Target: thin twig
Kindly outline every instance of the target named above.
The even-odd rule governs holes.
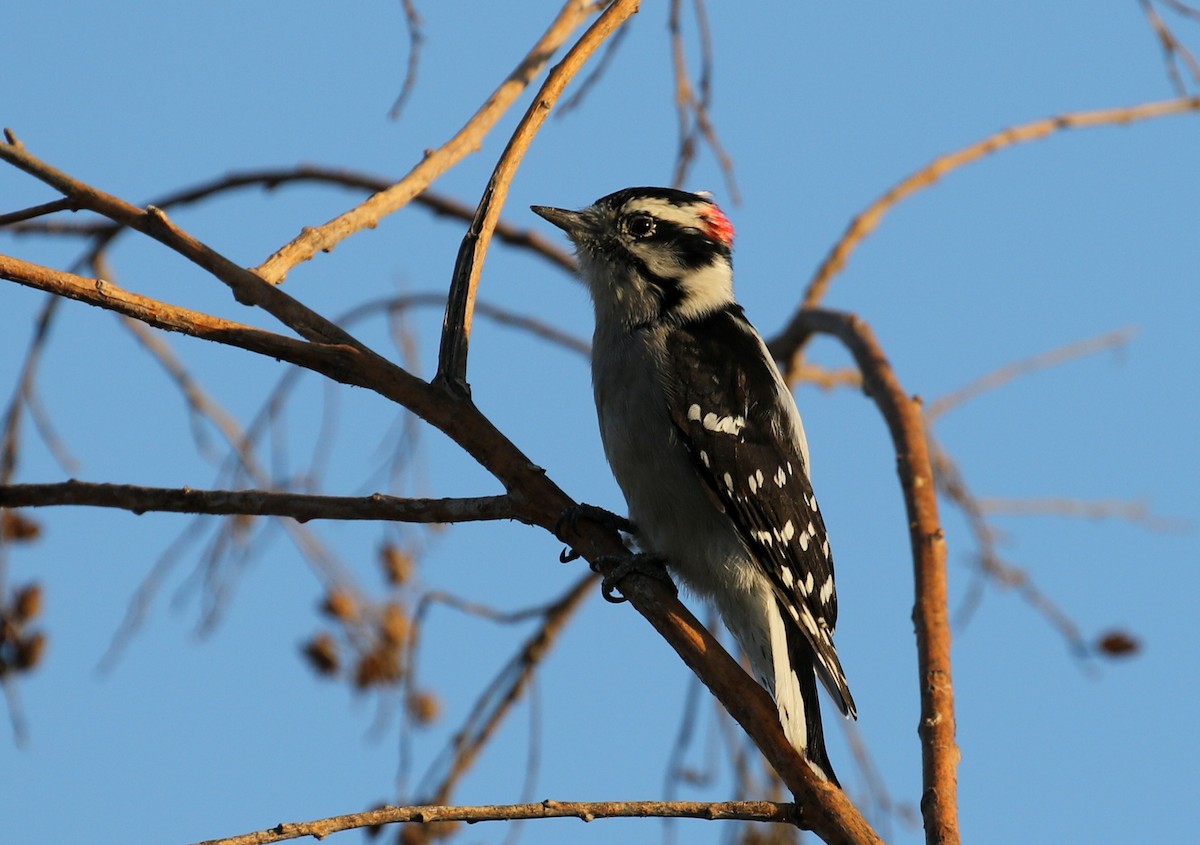
[[[931,424],[949,411],[970,401],[982,394],[999,388],[1020,377],[1103,351],[1121,349],[1133,339],[1137,331],[1135,327],[1127,327],[1080,341],[1074,342],[1004,366],[985,375],[956,390],[942,396],[927,405],[925,412],[926,422]]]
[[[7,226],[66,210],[74,210],[75,206],[69,199],[60,199],[6,214],[0,214],[0,226]]]
[[[423,22],[413,0],[402,0],[406,25],[409,36],[409,52],[405,73],[400,92],[397,97],[389,112],[389,119],[398,120],[404,106],[415,87],[420,59],[421,49],[424,39],[422,28]]]
[[[1180,60],[1188,66],[1194,82],[1200,82],[1200,64],[1193,53],[1182,44],[1167,25],[1149,0],[1141,0],[1141,6],[1151,26],[1159,40],[1163,51],[1163,56],[1169,79],[1179,96],[1186,96],[1187,88],[1179,68]],[[1178,13],[1196,15],[1197,11],[1178,3],[1170,4]]]
[[[679,145],[672,185],[684,187],[691,167],[694,163],[699,139],[704,139],[717,157],[719,166],[726,180],[726,189],[732,202],[740,204],[741,198],[734,176],[734,164],[717,135],[711,116],[712,96],[712,71],[714,60],[713,42],[704,0],[693,0],[692,4],[696,19],[701,53],[701,70],[698,84],[693,86],[688,68],[681,21],[682,0],[672,0],[668,28],[671,34],[672,60],[676,84],[675,102],[679,127]]]
[[[596,577],[591,572],[576,581],[562,597],[544,610],[542,623],[500,670],[479,696],[459,729],[455,732],[450,744],[430,766],[429,772],[444,768],[440,781],[422,792],[422,800],[427,803],[441,804],[447,802],[457,785],[470,769],[490,739],[528,687],[547,653],[555,645],[570,619],[595,588]],[[420,620],[431,605],[424,602],[413,618]],[[409,665],[415,665],[416,639],[411,646],[414,651]]]
[[[1161,532],[1183,532],[1191,529],[1188,521],[1160,516],[1154,513],[1146,502],[1110,499],[1102,500],[1087,500],[1063,497],[1033,497],[1023,498],[979,497],[976,501],[981,512],[992,515],[1023,516],[1051,515],[1096,520],[1116,519],[1138,524],[1150,531]]]
[[[588,341],[562,330],[555,325],[484,301],[476,301],[476,312],[499,324],[518,329],[587,358],[591,355],[591,345]],[[339,322],[354,322],[368,314],[383,310],[398,312],[414,307],[445,307],[447,300],[445,294],[438,292],[417,292],[372,300],[361,304],[344,314]]]
[[[597,84],[613,61],[619,48],[631,28],[631,21],[626,20],[609,40],[602,55],[593,65],[592,69],[576,88],[575,92],[569,97],[561,101],[556,113],[557,118],[561,118],[571,111],[581,106],[589,93]]]

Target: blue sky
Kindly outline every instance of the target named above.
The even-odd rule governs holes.
[[[963,836],[971,842],[1178,841],[1196,828],[1200,743],[1193,721],[1200,671],[1195,651],[1199,389],[1196,114],[1122,126],[1073,131],[1002,151],[900,204],[854,255],[827,302],[870,321],[907,389],[932,400],[1004,364],[1119,328],[1137,331],[1130,344],[1018,380],[946,415],[936,432],[980,496],[1136,501],[1189,528],[1164,532],[1122,521],[1001,516],[1002,551],[1091,638],[1113,628],[1131,631],[1145,648],[1126,662],[1081,661],[1017,592],[990,587],[955,641]],[[199,633],[207,605],[194,573],[202,544],[180,557],[114,669],[96,672],[135,592],[188,518],[60,508],[38,512],[45,538],[8,552],[8,586],[41,581],[51,650],[37,673],[16,683],[30,729],[26,747],[0,741],[0,817],[6,841],[190,842],[358,809],[396,798],[398,725],[374,700],[312,677],[297,647],[320,627],[321,581],[277,531],[245,565],[230,568],[219,623]],[[386,117],[402,81],[408,46],[400,4],[155,4],[8,1],[0,10],[6,48],[0,119],[40,158],[134,203],[235,170],[314,163],[398,177],[458,129],[545,28],[555,4],[418,4],[427,22],[418,84],[398,123]],[[780,328],[814,269],[856,213],[905,174],[999,129],[1049,116],[1173,97],[1157,44],[1136,3],[887,4],[851,11],[827,3],[713,4],[715,124],[735,164],[742,204],[733,204],[712,154],[702,153],[685,187],[714,190],[736,225],[738,294],[764,335]],[[454,798],[457,803],[658,798],[687,687],[688,671],[632,610],[590,599],[547,661],[533,697],[516,711]],[[798,391],[839,570],[839,648],[860,709],[859,727],[894,800],[915,806],[920,796],[911,582],[904,515],[886,429],[861,394]],[[85,480],[203,488],[217,483],[214,463],[198,456],[179,393],[110,314],[66,303],[41,369],[41,399]],[[528,205],[580,207],[617,188],[670,181],[676,145],[665,6],[646,3],[611,67],[580,110],[548,122],[515,179],[504,219],[557,238]],[[469,373],[477,403],[573,497],[621,510],[596,437],[586,361],[512,329],[480,321]],[[291,273],[288,292],[330,316],[382,295],[445,289],[463,226],[410,207]],[[536,529],[503,524],[398,534],[425,548],[419,584],[511,610],[558,596],[582,570],[557,564],[560,544]],[[371,491],[396,409],[359,391],[328,390],[308,376],[287,408],[288,439],[270,454],[278,472],[302,470],[330,402],[337,411],[321,489],[354,496]],[[171,217],[238,263],[256,265],[304,226],[325,222],[359,199],[343,189],[298,187],[238,192]],[[482,687],[528,632],[434,609],[425,636],[421,681],[443,699],[443,721],[412,740],[414,775],[427,767]],[[545,262],[497,244],[488,259],[480,298],[588,337],[592,315],[582,288]],[[134,291],[274,329],[190,265],[145,239],[124,237],[110,256],[117,282]],[[244,421],[254,414],[284,368],[185,338],[167,339],[209,391]],[[498,484],[428,429],[400,494],[451,496],[499,493]],[[0,381],[6,402],[42,296],[8,284],[0,288]],[[388,529],[367,524],[312,524],[362,586],[381,591],[374,554]],[[523,842],[658,840],[657,822],[526,823]],[[434,187],[474,205],[527,97],[474,154]],[[955,608],[974,585],[973,545],[961,515],[944,505]],[[76,245],[0,234],[0,250],[60,268],[75,260]],[[12,169],[0,168],[0,213],[54,198],[48,189]],[[27,432],[17,480],[52,482],[68,475]],[[436,357],[437,308],[412,312],[422,374]],[[831,718],[831,755],[853,796],[865,787]],[[522,792],[531,722],[542,750],[532,794]],[[717,842],[719,825],[679,823],[677,837]],[[362,323],[360,335],[394,354],[382,319]],[[920,842],[921,835],[895,820],[881,825],[893,842]],[[848,360],[830,341],[818,341],[813,357],[834,366]],[[501,842],[507,829],[481,825],[461,841]],[[680,796],[728,798],[728,780]],[[1177,33],[1200,47],[1200,32],[1178,21]]]

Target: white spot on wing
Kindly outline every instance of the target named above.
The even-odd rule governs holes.
[[[781,570],[781,578],[785,586],[792,588],[795,584],[793,572],[790,567],[786,567]]]
[[[809,571],[806,576],[803,586],[803,592],[807,595],[812,592],[814,585],[813,573]]]
[[[703,415],[701,422],[705,429],[710,431],[732,435],[738,435],[745,425],[745,419],[739,416],[735,417],[731,416],[718,417],[714,412]],[[692,406],[696,408],[699,412],[698,406]]]
[[[711,466],[709,457],[706,451],[701,450],[699,454],[702,462],[707,469]]]
[[[781,465],[774,477],[774,480],[777,486],[781,488],[787,483],[787,477],[784,469]]]
[[[806,552],[808,549],[810,540],[810,536],[807,531],[800,533],[798,542],[802,550]]]
[[[687,414],[687,419],[693,421],[698,421],[701,417],[701,407],[697,404],[692,404],[689,408]]]
[[[788,520],[784,526],[781,533],[782,539],[784,541],[790,541],[795,535],[795,529],[792,521]]]
[[[821,588],[819,598],[823,605],[827,605],[829,602],[834,590],[834,581],[832,575],[827,577]]]
[[[728,473],[724,473],[723,480],[728,490],[731,495],[734,491],[733,482],[732,476]]]

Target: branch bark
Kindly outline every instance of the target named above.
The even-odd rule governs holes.
[[[362,497],[346,497],[251,490],[239,491],[149,487],[71,480],[60,483],[0,485],[0,507],[36,507],[70,505],[122,509],[141,515],[147,512],[166,512],[220,515],[255,515],[290,517],[302,522],[315,519],[391,521],[417,523],[450,523],[518,518],[508,497],[503,495],[466,498],[404,498],[378,494]]]
[[[809,283],[803,296],[801,308],[815,308],[823,301],[832,280],[844,267],[854,249],[876,228],[888,211],[912,194],[932,186],[947,173],[1015,144],[1043,139],[1062,130],[1124,124],[1200,110],[1200,96],[1141,104],[1139,105],[1057,115],[1002,130],[956,151],[940,157],[894,185],[854,218],[841,238],[831,249]]]
[[[485,258],[512,180],[527,150],[567,85],[601,45],[630,17],[638,11],[640,0],[615,0],[570,50],[561,62],[552,69],[509,141],[488,182],[472,222],[460,246],[450,287],[439,354],[438,381],[460,390],[467,390],[466,367],[476,297]]]
[[[365,228],[373,228],[384,217],[402,208],[440,176],[467,155],[478,150],[484,137],[573,32],[593,12],[594,4],[585,0],[568,0],[547,31],[471,119],[441,148],[427,151],[424,159],[399,181],[390,187],[373,195],[354,208],[318,227],[304,229],[299,236],[284,246],[256,269],[257,275],[273,284],[280,284],[293,267],[310,259],[319,251],[329,252],[344,239]]]
[[[272,828],[238,836],[204,841],[195,845],[261,845],[310,836],[320,840],[334,832],[400,822],[414,823],[504,821],[545,818],[577,818],[585,822],[603,818],[693,818],[711,820],[733,820],[789,823],[794,820],[795,805],[761,801],[704,802],[658,801],[563,802],[548,799],[537,803],[506,805],[460,806],[388,806],[361,813],[348,814],[307,822],[279,824]]]
[[[864,390],[877,404],[889,428],[897,456],[897,466],[908,514],[915,575],[915,601],[913,616],[917,639],[921,713],[918,731],[922,746],[923,770],[922,811],[928,845],[957,845],[960,841],[958,820],[957,769],[961,756],[956,740],[956,724],[951,667],[951,636],[945,538],[940,523],[936,490],[920,400],[905,393],[870,327],[855,315],[821,310],[803,310],[793,323],[793,334],[780,340],[782,351],[793,347],[815,332],[834,335],[851,351],[863,375]]]

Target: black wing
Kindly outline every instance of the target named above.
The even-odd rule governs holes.
[[[669,332],[667,342],[668,366],[673,369],[668,398],[672,419],[698,470],[725,511],[729,514],[775,589],[779,603],[813,649],[820,677],[844,714],[857,714],[832,638],[838,613],[832,560],[824,523],[813,493],[802,448],[793,433],[791,401],[758,336],[738,306],[733,305]]]

